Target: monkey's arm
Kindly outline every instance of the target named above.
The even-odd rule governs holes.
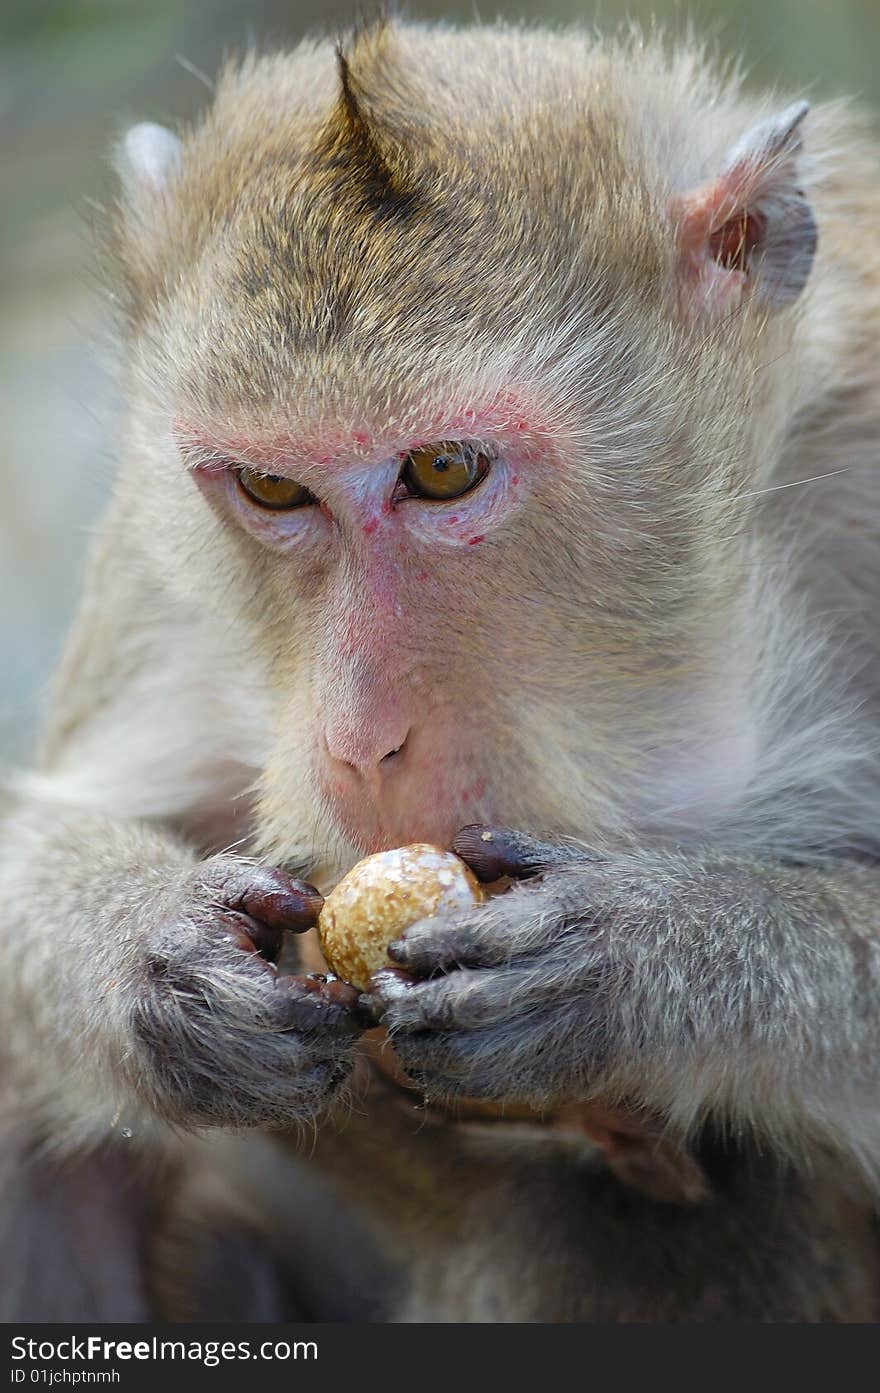
[[[409,929],[392,954],[419,982],[387,970],[375,978],[378,1000],[404,1066],[432,1096],[519,1097],[539,1106],[557,1100],[611,1095],[658,1110],[683,1131],[714,1111],[739,1124],[753,1125],[796,1148],[815,1138],[833,1142],[869,1165],[880,1138],[880,870],[858,864],[809,869],[717,854],[657,851],[602,861],[498,830],[489,843],[467,828],[456,846],[487,880],[499,872],[537,876],[456,921],[426,921]]]
[[[0,999],[5,1028],[2,1050],[16,1088],[57,1135],[59,1124],[94,1139],[116,1124],[143,1123],[146,1115],[185,1125],[256,1123],[309,1118],[327,1103],[334,1084],[345,1074],[355,1025],[347,1007],[355,993],[338,985],[330,992],[299,977],[278,977],[272,965],[284,929],[302,930],[312,922],[316,909],[307,887],[284,874],[231,855],[200,861],[181,841],[144,825],[121,823],[77,809],[16,803],[5,826],[0,880],[6,912],[6,932],[0,942]]]
[[[201,808],[223,808],[235,745],[223,708],[223,669],[206,661],[207,639],[165,600],[138,577],[138,594],[127,593],[124,567],[115,583],[104,584],[98,565],[58,688],[42,772],[13,782],[4,797],[0,827],[0,892],[5,912],[0,944],[0,1050],[3,1074],[55,1143],[104,1137],[111,1127],[157,1119],[181,1124],[254,1123],[308,1119],[325,1106],[348,1069],[355,1035],[353,988],[277,976],[273,963],[285,929],[302,930],[312,923],[320,903],[309,886],[236,855],[202,856],[184,828],[202,821]],[[241,676],[233,693],[243,706]]]

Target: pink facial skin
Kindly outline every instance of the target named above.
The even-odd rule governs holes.
[[[381,530],[383,547],[388,547],[390,538],[405,539],[413,551],[443,545],[475,545],[487,539],[526,500],[518,495],[521,471],[538,455],[534,447],[519,437],[511,441],[476,438],[494,456],[487,476],[468,493],[446,501],[394,496],[395,487],[409,448],[364,464],[357,462],[321,464],[299,459],[292,453],[240,447],[236,455],[226,449],[184,446],[193,476],[213,505],[232,510],[245,528],[275,550],[298,549],[319,538],[321,521],[349,538],[358,533],[371,539]],[[258,506],[238,485],[236,467],[244,465],[294,479],[313,492],[318,504],[280,512]]]
[[[390,449],[387,441],[365,431],[352,432],[346,442],[328,427],[307,432],[300,443],[280,436],[212,439],[181,427],[178,433],[182,452],[197,483],[211,506],[286,560],[295,594],[299,570],[319,557],[325,577],[323,639],[313,678],[317,720],[312,736],[312,767],[319,800],[344,835],[364,852],[422,839],[447,843],[463,822],[492,815],[489,783],[474,762],[478,741],[463,730],[455,691],[438,691],[432,626],[424,621],[448,595],[451,565],[462,567],[479,548],[490,545],[528,500],[529,484],[555,461],[544,432],[521,412],[493,412],[466,412]],[[403,462],[410,449],[442,439],[474,439],[492,458],[488,474],[470,491],[446,502],[395,496]],[[297,480],[313,494],[317,502],[281,512],[263,508],[248,497],[237,480],[243,464]],[[416,675],[427,653],[428,686]]]
[[[329,419],[301,421],[296,428],[267,426],[251,422],[232,429],[227,416],[222,429],[180,416],[174,424],[174,434],[182,451],[195,457],[215,455],[262,464],[278,473],[288,472],[283,465],[296,463],[298,479],[304,470],[373,463],[435,441],[476,439],[496,442],[513,450],[518,440],[544,457],[553,455],[553,444],[566,432],[551,412],[527,405],[511,392],[502,392],[480,407],[436,414],[400,435],[380,426],[356,430]]]
[[[363,790],[343,773],[341,777],[321,763],[315,766],[315,782],[321,807],[345,838],[363,855],[419,841],[447,847],[461,826],[470,820],[491,821],[494,815],[489,800],[475,804],[461,785],[462,770],[450,764],[454,751],[437,749],[432,764],[401,774],[393,786],[377,790]]]

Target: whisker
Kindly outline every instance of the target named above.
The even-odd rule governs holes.
[[[194,77],[205,86],[213,93],[214,89],[214,83],[208,75],[189,60],[179,53],[175,53],[174,58],[178,65]]]
[[[802,485],[851,472],[853,466],[848,466],[843,468],[826,472],[821,474],[772,486],[767,488],[744,493],[741,497],[750,498]]]

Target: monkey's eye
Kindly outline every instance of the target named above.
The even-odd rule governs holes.
[[[314,496],[302,485],[286,477],[266,473],[251,467],[243,467],[237,471],[238,485],[248,497],[263,508],[275,510],[284,510],[296,508],[316,502]]]
[[[468,444],[451,442],[441,442],[413,450],[405,458],[400,480],[412,495],[428,499],[443,500],[458,497],[476,486],[487,475],[491,463],[488,456]]]

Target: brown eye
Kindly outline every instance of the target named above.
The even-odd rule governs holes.
[[[264,508],[278,510],[292,509],[315,502],[314,496],[302,485],[286,477],[265,473],[251,467],[244,467],[238,471],[238,481],[244,493],[255,502]]]
[[[479,483],[489,470],[490,462],[487,456],[467,444],[451,442],[442,442],[414,450],[406,456],[401,478],[411,493],[419,497],[440,500],[454,498],[465,493]]]

